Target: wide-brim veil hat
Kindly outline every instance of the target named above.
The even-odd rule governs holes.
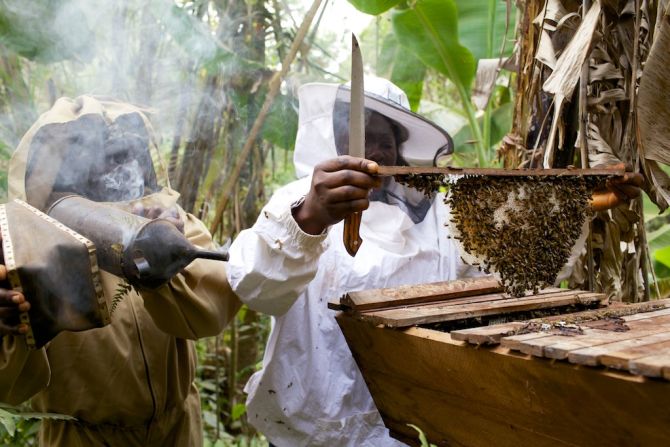
[[[411,166],[436,166],[439,159],[453,153],[453,140],[447,132],[435,123],[411,111],[409,106],[409,102],[405,92],[390,81],[372,76],[366,76],[364,80],[365,95],[364,102],[366,109],[377,112],[392,120],[401,128],[401,143],[399,147],[399,152],[403,159]],[[302,94],[315,97],[335,95],[336,102],[350,103],[350,87],[347,83],[342,85],[334,84],[315,83],[304,85]]]

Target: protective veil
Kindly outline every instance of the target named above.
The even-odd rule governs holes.
[[[43,420],[40,432],[40,444],[58,446],[196,446],[202,444],[199,396],[194,384],[196,353],[192,339],[218,334],[241,305],[226,281],[224,263],[197,259],[164,286],[152,291],[130,292],[119,302],[108,326],[84,332],[62,332],[41,350],[28,351],[23,337],[4,336],[0,349],[0,401],[17,404],[31,398],[33,407],[39,411],[72,415],[77,421]],[[160,162],[151,127],[143,111],[128,104],[82,96],[73,100],[62,97],[24,136],[10,162],[10,198],[22,198],[41,210],[47,205],[52,192],[76,192],[95,200],[127,200],[116,205],[129,207],[137,200],[146,207],[159,206],[165,209],[176,205],[178,194],[168,187],[166,172]],[[198,247],[213,248],[213,242],[204,225],[193,216],[178,208],[187,238]],[[119,284],[119,278],[102,271],[102,287],[109,306]],[[133,182],[129,177],[133,172],[142,179]]]
[[[404,445],[389,436],[342,334],[326,302],[346,292],[453,279],[465,273],[466,267],[460,263],[457,249],[447,237],[444,223],[447,218],[441,195],[435,198],[421,219],[414,219],[400,207],[386,201],[372,200],[369,209],[364,212],[360,231],[363,243],[355,257],[348,256],[343,245],[343,223],[332,226],[326,234],[313,236],[301,231],[291,214],[291,205],[309,191],[312,169],[317,163],[337,156],[333,128],[333,111],[338,89],[336,85],[308,84],[300,89],[299,127],[295,152],[296,171],[302,178],[278,190],[265,207],[255,225],[238,236],[230,249],[229,281],[239,297],[253,309],[275,315],[261,370],[252,377],[247,385],[247,413],[249,422],[279,447],[308,446],[325,446],[378,447]],[[387,81],[379,80],[384,88],[402,92]],[[401,147],[401,155],[407,154],[409,147]],[[366,87],[380,85],[366,80]]]

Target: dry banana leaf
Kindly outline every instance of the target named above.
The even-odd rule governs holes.
[[[478,61],[475,84],[472,95],[472,100],[478,110],[482,110],[486,108],[493,89],[495,86],[495,81],[498,72],[498,68],[501,64],[501,60],[497,58],[492,59],[481,59]]]
[[[556,31],[557,25],[568,12],[565,8],[560,0],[547,0],[544,7],[541,12],[537,15],[533,21],[534,24],[543,28],[549,31]]]
[[[601,9],[599,0],[596,0],[589,10],[574,36],[558,60],[554,71],[543,85],[543,90],[554,95],[554,115],[547,145],[545,150],[544,167],[548,168],[552,166],[554,157],[554,145],[563,106],[565,99],[570,97],[580,77],[582,66],[588,54],[593,36],[600,17]]]
[[[653,185],[651,197],[663,211],[667,207],[670,199],[670,178],[663,172],[659,163],[670,165],[670,78],[667,72],[670,62],[670,16],[666,10],[649,54],[640,83],[638,101],[638,118],[640,137],[640,155],[645,173]]]

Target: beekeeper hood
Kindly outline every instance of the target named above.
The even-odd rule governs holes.
[[[9,173],[9,197],[22,199],[43,211],[48,204],[52,193],[74,193],[95,201],[108,202],[130,201],[161,191],[162,187],[169,189],[166,171],[161,163],[153,131],[142,108],[108,99],[81,96],[74,99],[60,98],[50,110],[42,115],[21,140],[10,162]]]
[[[299,125],[294,155],[294,160],[297,177],[309,176],[317,164],[343,154],[343,148],[337,148],[335,135],[348,132],[350,89],[348,85],[312,83],[301,87],[299,91]],[[439,160],[453,152],[453,142],[447,132],[432,122],[410,111],[407,96],[400,88],[387,80],[367,75],[364,80],[366,117],[372,112],[376,112],[387,118],[391,123],[395,134],[398,152],[398,163],[413,166],[436,166]],[[375,190],[371,196],[371,200],[377,200],[396,205],[403,209],[415,223],[423,219],[431,202],[420,193],[390,180],[385,182],[382,190]]]

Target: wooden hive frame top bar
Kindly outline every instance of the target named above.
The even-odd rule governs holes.
[[[623,176],[626,171],[623,167],[595,169],[562,168],[558,169],[516,169],[486,168],[426,167],[396,166],[379,166],[378,175],[383,176],[404,175],[413,174],[417,175],[428,174],[463,175],[496,176],[515,176],[519,177],[536,176]]]

